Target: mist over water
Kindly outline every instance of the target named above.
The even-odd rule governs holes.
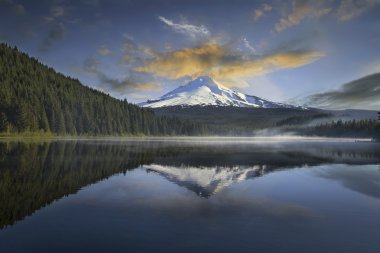
[[[291,136],[271,138],[229,138],[225,137],[193,138],[100,139],[35,142],[0,142],[0,249],[5,252],[75,252],[80,251],[103,252],[155,252],[159,249],[164,252],[319,252],[322,246],[325,252],[375,252],[379,249],[380,175],[380,145],[374,142],[356,141],[351,139],[307,138]]]

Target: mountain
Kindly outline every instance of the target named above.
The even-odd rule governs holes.
[[[125,100],[119,100],[101,92],[83,85],[77,80],[63,75],[33,58],[5,44],[0,43],[0,133],[41,132],[65,135],[167,135],[195,135],[203,133],[204,128],[197,123],[171,118],[158,116],[150,110],[129,103]]]
[[[225,106],[256,108],[294,108],[294,106],[285,104],[272,102],[252,95],[247,95],[230,89],[217,82],[211,78],[206,76],[202,76],[195,79],[186,84],[175,89],[156,100],[149,100],[146,102],[138,104],[143,107],[156,108],[174,106],[216,106],[218,107]]]

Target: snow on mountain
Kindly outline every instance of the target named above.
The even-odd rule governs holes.
[[[293,108],[294,106],[285,104],[272,102],[258,97],[244,94],[225,87],[206,75],[205,77],[199,77],[191,81],[187,84],[179,87],[168,93],[156,100],[149,100],[138,105],[152,108],[174,106],[193,106],[197,105],[204,106],[225,106],[244,107],[267,108]]]
[[[221,166],[209,167],[201,167],[179,166],[181,167],[166,166],[157,164],[143,165],[146,170],[157,173],[180,186],[184,187],[194,192],[201,197],[209,197],[234,183],[236,183],[244,180],[262,175],[266,173],[266,165],[256,165],[251,167],[245,166],[219,167]]]

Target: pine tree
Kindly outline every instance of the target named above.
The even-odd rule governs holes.
[[[0,132],[6,132],[8,129],[8,120],[6,114],[3,112],[1,112],[0,115]]]
[[[45,130],[43,131],[49,132],[50,130],[49,122],[46,114],[45,108],[43,106],[42,113],[40,122],[40,126],[39,124],[40,129]]]
[[[15,124],[19,132],[26,131],[29,125],[27,112],[26,105],[23,103],[21,103],[16,107],[15,112]]]
[[[56,117],[55,127],[55,131],[60,134],[62,134],[66,133],[66,129],[65,124],[63,113],[60,113],[58,117]]]

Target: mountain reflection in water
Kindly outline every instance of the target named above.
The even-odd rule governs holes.
[[[234,183],[281,170],[326,164],[346,164],[355,165],[378,164],[380,160],[379,145],[374,143],[294,143],[290,142],[276,143],[250,143],[206,144],[154,141],[150,142],[130,141],[55,141],[51,142],[0,142],[0,227],[4,228],[22,219],[38,210],[63,197],[74,193],[86,186],[98,182],[118,173],[125,173],[141,166],[147,170],[158,174],[180,186],[195,192],[198,196],[209,197]],[[342,180],[342,184],[354,190],[379,198],[379,193],[376,179],[378,175],[365,174],[361,183],[357,181],[361,174],[360,170],[353,170],[347,179],[339,175],[339,171],[319,172],[321,177]]]

